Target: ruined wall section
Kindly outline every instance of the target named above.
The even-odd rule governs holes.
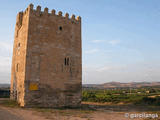
[[[33,9],[33,5],[30,5],[29,21],[27,49],[26,65],[25,92],[25,99],[26,106],[34,106],[51,107],[72,106],[76,106],[80,105],[81,99],[81,82],[82,78],[81,77],[82,73],[81,62],[82,64],[81,57],[81,18],[79,17],[75,18],[74,14],[70,19],[68,12],[63,17],[61,11],[56,15],[54,10],[50,13],[48,13],[48,8],[45,8],[43,12],[39,5],[36,10]]]
[[[16,59],[15,61],[16,57],[16,48],[18,41],[17,37],[17,33],[19,30],[22,24],[20,23],[22,23],[22,19],[23,13],[21,12],[17,14],[16,20],[15,31],[14,40],[13,51],[12,60],[11,75],[11,79],[10,94],[11,92],[10,98],[16,100],[16,93],[17,95],[16,88],[16,82],[17,84],[16,80],[15,76],[16,77],[15,73],[16,69],[14,68],[16,68],[15,63]]]
[[[24,12],[22,12],[18,13],[16,21],[15,32],[14,42],[13,51],[12,61],[11,76],[11,99],[13,99],[17,100],[20,105],[23,106],[24,106],[24,98],[25,92],[24,94],[25,88],[24,84],[25,76],[26,54],[26,48],[28,33],[28,13],[29,13],[28,9]]]

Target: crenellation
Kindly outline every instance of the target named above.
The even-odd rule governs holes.
[[[34,5],[32,3],[27,7],[31,10],[33,10]]]
[[[65,18],[69,18],[69,14],[67,12],[65,15]]]
[[[33,11],[33,6],[34,8],[33,4],[30,4],[25,10],[25,11],[23,12],[25,16],[27,14],[32,11]]]
[[[77,16],[76,20],[79,21],[81,21],[81,17],[79,16]]]
[[[53,9],[52,8],[51,14],[54,15],[55,15],[56,11]]]
[[[28,12],[28,8],[26,8],[25,12],[26,10],[26,14]]]
[[[22,24],[23,16],[23,12],[19,12],[17,16],[16,23],[16,24],[18,27],[19,29]]]
[[[48,7],[44,8],[44,14],[48,14],[48,8],[46,8]]]
[[[77,22],[81,21],[81,17],[79,16],[77,16],[77,19],[74,14],[73,14],[70,18],[68,13],[66,13],[63,17],[63,15],[62,11],[58,11],[56,15],[56,11],[53,9],[49,14],[49,9],[47,7],[43,9],[45,10],[43,11],[41,11],[41,6],[38,5],[36,8],[37,9],[34,9],[34,5],[32,4],[30,4],[26,10],[24,12],[25,15],[28,11],[28,10],[33,11],[35,11],[32,13],[38,16],[48,15],[49,16],[58,16],[64,18],[66,18],[73,21],[79,21]]]
[[[36,8],[36,14],[39,15],[40,15],[41,11],[41,6],[38,5]]]
[[[62,16],[62,11],[59,11],[58,14],[58,16]]]
[[[74,13],[71,17],[72,20],[75,20],[75,16]]]

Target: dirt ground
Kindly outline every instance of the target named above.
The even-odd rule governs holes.
[[[134,114],[150,113],[155,114],[157,113],[160,116],[160,108],[158,107],[141,106],[125,105],[113,105],[115,106],[109,105],[104,105],[106,106],[100,105],[84,104],[82,108],[76,109],[53,109],[35,108],[27,108],[13,107],[9,107],[1,105],[0,106],[0,111],[2,111],[4,117],[10,115],[11,118],[17,118],[15,117],[20,118],[17,120],[144,120],[144,118],[131,118],[129,117],[133,117]],[[159,118],[145,119],[146,120],[160,120],[160,117]],[[2,119],[2,117],[0,117],[0,120],[5,120],[7,119]]]
[[[30,109],[18,108],[0,107],[2,110],[10,112],[11,114],[20,118],[23,120],[127,120],[129,119],[124,116],[125,115],[124,112],[117,112],[101,111],[97,111],[81,110],[65,109],[67,110],[44,109]],[[136,120],[140,120],[138,119],[133,119]],[[6,116],[8,115],[7,113]]]
[[[72,109],[62,109],[64,110],[56,109],[43,109],[35,108],[37,109],[25,108],[16,108],[4,107],[0,106],[0,108],[4,110],[9,112],[15,116],[19,117],[23,120],[128,120],[132,119],[127,115],[134,114],[142,113],[140,112],[135,111],[129,112],[120,112],[116,111],[102,110],[90,110]],[[139,118],[134,118],[134,120],[143,120],[145,119]],[[152,113],[157,113],[155,112],[150,112]],[[148,113],[150,113],[149,112],[145,112]],[[126,114],[127,116],[127,117],[125,116]],[[152,119],[155,120],[157,119]],[[8,115],[7,113],[6,115]]]

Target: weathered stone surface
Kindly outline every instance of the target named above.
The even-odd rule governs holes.
[[[35,107],[33,106],[44,107],[64,107],[66,106],[71,107],[75,107],[80,106],[81,98],[82,71],[81,40],[81,18],[78,16],[76,20],[74,14],[70,19],[68,13],[63,16],[61,11],[56,15],[54,10],[52,10],[52,13],[48,13],[48,8],[46,8],[42,11],[39,5],[35,11],[33,7],[32,3],[26,10],[25,12],[20,12],[17,16],[15,31],[15,36],[12,61],[11,86],[11,99],[16,99],[20,104],[20,106]]]

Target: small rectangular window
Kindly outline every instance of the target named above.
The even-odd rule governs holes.
[[[67,58],[67,65],[69,65],[69,58]]]
[[[19,69],[19,64],[17,64],[16,66],[16,70],[18,73]]]
[[[65,58],[64,61],[65,66],[69,66],[69,58]]]
[[[67,65],[67,61],[65,57],[64,62],[64,64]]]

